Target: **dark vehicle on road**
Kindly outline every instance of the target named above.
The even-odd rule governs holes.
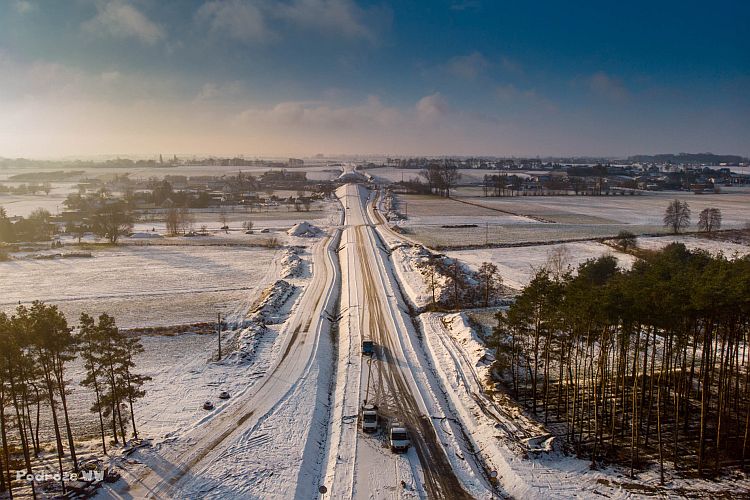
[[[363,340],[362,343],[362,353],[369,356],[373,355],[374,351],[374,342],[371,340]]]

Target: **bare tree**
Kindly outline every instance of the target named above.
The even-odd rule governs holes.
[[[631,232],[626,230],[621,230],[618,234],[616,238],[616,243],[623,251],[627,251],[637,247],[637,242],[635,234]]]
[[[700,230],[709,233],[720,229],[722,220],[722,214],[720,209],[716,208],[705,208],[699,213],[698,228]]]
[[[191,230],[195,221],[195,217],[191,213],[188,207],[185,206],[179,209],[179,223],[180,229],[184,234]]]
[[[66,225],[66,231],[77,238],[79,245],[81,242],[82,238],[89,229],[87,225],[82,222],[71,222]]]
[[[228,220],[227,213],[226,209],[222,207],[220,210],[219,215],[219,220],[221,224],[221,229],[225,230],[225,231],[228,235]]]
[[[444,165],[440,170],[440,176],[442,187],[444,191],[446,197],[450,197],[450,192],[457,184],[461,177],[460,173],[455,165]]]
[[[670,228],[675,235],[689,226],[691,212],[687,203],[679,200],[675,199],[668,206],[665,212],[663,220],[664,226]]]
[[[166,228],[167,234],[171,236],[175,236],[178,234],[180,223],[180,215],[178,209],[175,207],[171,207],[167,210],[165,218]]]
[[[120,236],[128,234],[132,230],[133,224],[133,217],[124,204],[118,203],[105,204],[102,208],[100,208],[94,216],[94,232],[98,235],[107,238],[112,244],[116,244]]]
[[[553,278],[558,281],[569,271],[571,267],[572,257],[569,248],[565,245],[560,245],[550,250],[547,254],[547,259],[545,267]]]

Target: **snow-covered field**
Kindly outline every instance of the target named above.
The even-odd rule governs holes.
[[[658,476],[649,470],[635,480],[626,480],[616,467],[591,472],[588,461],[564,455],[545,430],[505,397],[486,393],[493,354],[466,314],[424,313],[411,319],[408,306],[429,302],[423,277],[414,264],[418,251],[363,205],[374,197],[362,186],[348,186],[338,193],[351,210],[336,210],[337,202],[325,203],[311,213],[231,214],[229,235],[210,225],[211,236],[165,238],[160,224],[152,237],[126,238],[120,247],[92,247],[92,257],[36,260],[24,253],[0,265],[0,310],[12,310],[16,303],[40,299],[59,305],[73,324],[80,311],[113,313],[122,327],[168,325],[214,320],[218,308],[239,328],[225,334],[225,345],[244,345],[221,362],[209,361],[216,352],[216,335],[143,336],[145,351],[137,360],[137,371],[154,379],[146,384],[147,397],[135,406],[141,432],[152,444],[125,459],[114,458],[125,478],[104,493],[130,499],[151,496],[190,498],[318,498],[318,486],[325,485],[331,498],[423,498],[452,484],[478,498],[491,498],[490,471],[498,472],[499,492],[516,498],[635,497],[640,492],[672,493],[658,488]],[[456,201],[425,197],[408,202],[410,236],[449,240],[457,245],[490,242],[543,241],[616,234],[617,230],[656,227],[648,212],[669,198],[639,208],[627,198],[573,198],[514,200],[513,215]],[[451,251],[447,254],[475,269],[485,261],[496,263],[506,285],[520,290],[555,251],[562,253],[572,268],[588,259],[613,254],[624,269],[633,265],[634,257],[595,241]],[[383,431],[364,436],[357,421],[360,404],[365,397],[378,399],[384,418],[402,418],[414,431],[411,450],[401,456],[389,453]],[[676,240],[714,251],[750,253],[750,247],[687,236],[637,239],[641,248],[655,248]],[[97,430],[94,415],[87,412],[91,396],[72,385],[73,419],[91,435]],[[725,487],[700,481],[693,485],[674,477],[672,486],[708,495]],[[361,357],[361,339],[368,334],[377,343],[374,361]],[[247,218],[271,232],[245,235],[238,225]],[[250,246],[275,237],[287,247],[274,250]],[[725,220],[735,224],[742,218],[737,204],[728,207]],[[80,362],[73,362],[69,373],[74,383],[82,377]],[[478,224],[478,228],[441,228],[453,224]],[[211,412],[200,408],[207,399],[217,405]],[[232,395],[227,402],[216,397],[224,389]],[[209,223],[216,213],[206,212],[199,216]],[[337,231],[345,212],[348,226]],[[371,376],[377,397],[369,392]],[[149,231],[143,222],[135,230]]]
[[[621,230],[627,230],[636,234],[643,233],[651,234],[665,232],[661,227],[617,224],[606,225],[596,224],[550,224],[540,223],[504,224],[480,223],[475,227],[444,228],[443,224],[404,226],[407,230],[406,235],[432,248],[441,249],[459,248],[468,246],[497,245],[513,245],[521,243],[534,243],[555,242],[579,239],[607,238],[616,236]]]
[[[535,270],[544,266],[552,253],[564,249],[564,255],[568,256],[567,263],[572,269],[576,269],[579,265],[587,260],[609,255],[616,257],[621,268],[629,269],[635,260],[633,256],[617,251],[606,245],[596,242],[570,242],[572,243],[523,247],[491,248],[474,250],[452,251],[447,253],[450,257],[457,258],[476,270],[484,262],[491,262],[498,266],[499,271],[505,285],[518,289],[523,288],[531,279]],[[653,238],[657,240],[662,238]]]
[[[5,182],[12,176],[19,174],[30,173],[38,171],[56,171],[60,170],[71,171],[83,171],[82,175],[91,178],[100,178],[114,174],[121,175],[128,172],[132,179],[148,179],[152,177],[162,177],[168,175],[201,176],[211,176],[236,175],[239,170],[246,174],[259,175],[269,170],[269,167],[261,166],[243,166],[193,165],[163,166],[135,166],[131,168],[111,167],[88,167],[84,165],[71,165],[73,166],[43,168],[7,167],[0,169],[0,182]],[[307,179],[322,180],[334,178],[340,174],[341,168],[317,163],[294,167],[284,167],[289,171],[303,171],[307,173]]]
[[[723,218],[722,226],[726,228],[739,228],[749,221],[748,208],[750,204],[750,193],[744,188],[723,188],[722,193],[697,195],[687,192],[648,192],[633,196],[539,196],[492,198],[475,197],[463,199],[489,207],[505,210],[515,213],[539,216],[553,221],[568,222],[574,216],[595,217],[601,219],[602,223],[613,223],[661,226],[665,209],[672,200],[679,199],[688,203],[692,212],[693,226],[697,223],[698,215],[702,209],[712,207],[721,209]]]
[[[10,311],[20,302],[24,303],[39,300],[58,305],[68,318],[69,323],[75,324],[81,312],[96,314],[104,312],[114,315],[120,327],[156,326],[212,321],[218,311],[230,312],[243,304],[247,304],[268,279],[276,250],[231,246],[121,246],[116,248],[93,250],[91,258],[75,258],[40,260],[25,258],[0,263],[0,309]]]
[[[34,195],[21,195],[0,193],[0,206],[4,207],[9,217],[18,216],[26,217],[31,214],[34,210],[41,208],[55,214],[65,209],[63,202],[67,196],[67,192],[64,192],[62,188],[57,188],[51,192],[48,196],[42,193]]]
[[[401,180],[408,181],[414,178],[418,178],[424,182],[424,178],[419,176],[420,169],[401,169],[394,167],[366,169],[365,171],[373,176],[376,182],[400,182]],[[482,184],[485,175],[497,175],[499,171],[488,169],[458,169],[461,175],[460,182],[462,185],[467,184]],[[527,175],[526,173],[516,172],[512,172],[519,176],[523,176]]]
[[[700,211],[711,206],[722,210],[722,228],[743,228],[749,221],[750,191],[742,188],[726,188],[722,194],[695,195],[691,193],[644,193],[633,196],[576,196],[487,198],[479,196],[465,196],[455,199],[447,199],[434,196],[412,195],[396,196],[398,212],[407,215],[407,219],[397,223],[414,239],[432,248],[451,248],[491,244],[509,244],[612,237],[623,229],[638,234],[659,234],[668,232],[663,226],[664,210],[670,201],[677,198],[688,202],[692,211],[692,226],[688,229],[695,229]],[[476,227],[445,227],[468,224]]]
[[[741,257],[750,254],[750,246],[731,242],[709,239],[696,236],[686,235],[676,235],[678,236],[648,237],[641,237],[637,239],[637,245],[641,248],[651,250],[658,250],[670,244],[675,242],[684,244],[690,250],[701,249],[713,254],[723,253],[726,258],[733,258],[735,255]]]

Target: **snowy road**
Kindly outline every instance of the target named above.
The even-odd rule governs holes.
[[[110,495],[123,498],[316,498],[320,484],[328,488],[324,498],[423,498],[439,499],[488,498],[492,495],[484,470],[425,348],[410,314],[388,251],[374,222],[377,218],[369,205],[374,194],[362,185],[348,184],[337,193],[345,209],[345,227],[315,244],[313,251],[313,277],[278,335],[281,343],[270,368],[258,379],[248,382],[245,392],[233,396],[231,404],[213,411],[183,436],[134,455],[148,468],[140,473],[127,471],[127,487],[107,489]],[[394,419],[406,424],[413,446],[404,454],[389,451],[386,428]],[[364,400],[379,407],[380,431],[365,435],[359,428],[358,411]],[[361,355],[362,338],[375,341],[375,353],[372,359]],[[330,335],[332,325],[338,324],[338,336]]]
[[[436,379],[426,366],[426,361],[402,296],[386,250],[366,209],[371,193],[362,186],[350,184],[339,189],[338,194],[346,209],[346,222],[339,254],[343,272],[338,370],[331,429],[328,470],[324,480],[332,498],[470,498],[474,496],[489,496],[479,464],[474,462],[462,436],[462,432],[448,409]],[[392,454],[388,448],[385,429],[391,420],[403,421],[409,430],[413,447],[403,455]],[[358,427],[358,410],[365,400],[378,406],[381,421],[379,432],[372,435],[364,434]],[[373,358],[361,357],[361,342],[364,337],[373,340],[376,346]]]
[[[293,420],[286,419],[284,423],[291,428],[279,430],[288,439],[295,428],[299,431],[296,442],[291,443],[297,450],[291,456],[294,463],[285,471],[291,478],[279,473],[271,486],[282,498],[286,492],[278,488],[279,481],[294,489],[286,494],[296,495],[294,488],[306,467],[315,469],[316,453],[307,453],[311,423],[315,418],[314,412],[323,406],[318,403],[327,397],[326,376],[318,380],[321,359],[317,356],[323,344],[328,342],[331,312],[337,299],[340,278],[334,252],[339,239],[338,234],[320,241],[314,247],[314,274],[311,282],[281,334],[285,336],[280,356],[275,365],[245,393],[237,396],[233,403],[170,446],[162,447],[145,460],[150,469],[139,478],[128,478],[129,487],[123,491],[110,491],[110,495],[122,498],[194,498],[198,496],[234,497],[258,495],[259,489],[249,477],[236,474],[232,466],[245,458],[247,453],[258,454],[251,444],[260,437],[267,444],[269,437],[254,434],[258,428],[291,405]],[[313,397],[300,408],[299,402],[309,396]],[[318,485],[311,485],[315,491]]]

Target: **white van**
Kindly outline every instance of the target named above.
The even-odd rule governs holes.
[[[389,442],[392,452],[399,452],[408,450],[410,443],[406,427],[401,423],[397,422],[393,422],[390,427],[389,436]]]
[[[374,405],[364,405],[362,408],[362,430],[365,432],[376,432],[378,427],[378,420],[377,407]]]

